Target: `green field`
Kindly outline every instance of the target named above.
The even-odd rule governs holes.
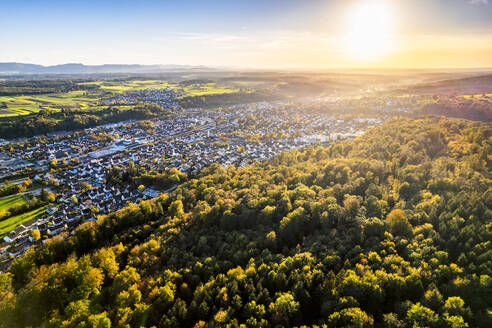
[[[21,224],[32,219],[41,214],[46,210],[47,206],[46,206],[39,208],[32,211],[28,212],[15,216],[9,218],[2,221],[0,221],[0,237],[2,237],[17,227]]]
[[[467,99],[478,99],[482,98],[483,94],[473,94],[469,95],[461,95],[461,97],[463,97]],[[485,94],[486,97],[492,97],[492,94]]]
[[[0,116],[10,116],[25,115],[37,112],[43,109],[41,104],[31,100],[29,96],[15,96],[11,97],[7,96],[0,96]]]
[[[6,211],[12,207],[16,204],[21,204],[21,205],[26,203],[26,200],[24,196],[20,195],[14,195],[12,196],[8,196],[1,198],[0,199],[0,212],[4,210]]]
[[[210,83],[183,85],[178,83],[171,83],[166,81],[154,80],[134,80],[130,81],[100,81],[79,83],[82,85],[97,85],[101,88],[97,91],[87,91],[83,90],[60,93],[34,95],[0,96],[0,117],[11,117],[36,113],[42,110],[49,110],[58,111],[64,108],[80,109],[85,110],[99,110],[106,107],[98,105],[101,99],[109,97],[113,94],[148,89],[165,89],[170,88],[179,93],[185,94],[183,97],[190,96],[198,96],[238,92],[240,89],[236,87],[221,85],[217,83]]]
[[[166,81],[154,80],[135,80],[133,81],[105,81],[87,82],[81,84],[98,85],[103,90],[119,93],[149,89],[165,89],[170,88],[177,92],[186,94],[184,96],[197,96],[214,94],[218,94],[238,92],[239,88],[220,85],[216,83],[195,84],[187,85],[182,85],[178,83],[171,83]]]
[[[100,81],[80,83],[82,85],[99,85],[100,89],[116,93],[121,93],[131,91],[141,90],[148,89],[164,89],[171,88],[176,85],[165,81],[155,80],[144,80],[140,81],[137,80],[133,81]]]
[[[240,90],[239,88],[235,88],[227,86],[220,85],[216,83],[209,83],[205,84],[195,84],[176,89],[179,93],[181,89],[186,96],[201,96],[206,95],[221,94],[239,92]]]
[[[86,91],[72,91],[65,93],[34,95],[6,96],[0,96],[0,117],[16,116],[21,115],[26,115],[38,112],[42,110],[53,110],[57,111],[63,108],[74,108],[85,109],[98,104],[100,97],[98,94],[87,94]]]

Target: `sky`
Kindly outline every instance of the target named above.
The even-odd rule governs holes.
[[[232,1],[182,0],[178,1],[120,0],[50,1],[0,0],[0,62],[19,62],[52,65],[65,63],[102,64],[174,64],[253,68],[342,68],[346,67],[395,68],[492,67],[492,0],[441,0],[264,0]]]

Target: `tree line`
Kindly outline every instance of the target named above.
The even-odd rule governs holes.
[[[96,90],[100,87],[98,85],[84,84],[80,84],[80,80],[76,82],[71,80],[57,79],[52,80],[26,80],[0,81],[0,96],[31,95],[53,93],[62,93],[80,90]]]

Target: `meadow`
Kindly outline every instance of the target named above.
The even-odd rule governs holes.
[[[35,218],[37,216],[41,214],[46,210],[47,206],[45,206],[25,213],[10,217],[10,218],[0,221],[0,237],[2,237],[12,230],[16,228],[21,224]]]
[[[15,195],[11,196],[8,196],[0,198],[0,212],[9,210],[11,208],[16,204],[18,204],[22,205],[26,203],[28,203],[27,202],[24,196],[20,195]]]
[[[32,114],[44,110],[60,111],[63,108],[73,108],[86,109],[98,104],[100,96],[100,94],[83,91],[79,90],[62,93],[35,95],[4,96],[0,96],[0,117],[7,117]]]
[[[128,80],[126,81],[104,81],[86,82],[80,84],[90,85],[90,84],[99,86],[101,90],[109,91],[119,93],[149,89],[172,89],[176,92],[184,94],[184,96],[198,96],[216,94],[233,93],[241,90],[238,88],[222,85],[214,82],[207,83],[183,84],[158,80]]]
[[[164,89],[171,88],[176,85],[165,81],[155,80],[127,80],[123,81],[99,81],[79,83],[82,85],[95,85],[99,86],[101,90],[104,90],[116,93],[121,93],[125,92],[141,90],[150,89]]]
[[[100,88],[96,91],[81,90],[48,94],[32,95],[0,96],[0,117],[13,117],[33,114],[43,110],[59,111],[64,108],[87,110],[97,110],[101,109],[100,100],[106,98],[110,97],[115,94],[148,89],[166,89],[171,88],[176,92],[182,94],[181,98],[191,96],[200,96],[233,93],[241,90],[234,86],[221,85],[215,82],[207,83],[183,84],[158,80],[138,80],[108,81],[102,80],[98,81],[78,83],[80,85],[95,85]]]

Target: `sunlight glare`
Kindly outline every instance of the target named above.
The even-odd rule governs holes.
[[[363,61],[368,61],[377,59],[385,55],[391,50],[392,44],[392,31],[393,25],[392,14],[389,6],[385,1],[375,0],[364,0],[357,3],[349,12],[347,33],[345,37],[345,46],[347,54],[355,59]]]

